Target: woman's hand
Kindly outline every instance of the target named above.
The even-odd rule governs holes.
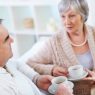
[[[91,71],[87,69],[86,70],[88,73],[90,77],[95,77],[95,71]]]
[[[71,89],[63,84],[60,84],[60,85],[57,90],[55,95],[75,95],[73,93],[73,89]]]
[[[91,81],[92,84],[95,83],[95,71],[91,71],[87,69],[85,70],[88,72],[88,76],[82,80],[87,80]]]
[[[55,76],[67,76],[68,74],[68,70],[65,68],[57,66],[53,67],[52,71],[52,75]]]

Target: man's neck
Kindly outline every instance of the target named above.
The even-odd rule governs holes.
[[[6,63],[8,62],[6,61],[4,61],[0,60],[0,67],[3,67],[4,68]]]

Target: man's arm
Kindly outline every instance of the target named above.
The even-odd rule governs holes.
[[[35,71],[34,70],[34,69],[29,66],[25,63],[23,63],[17,62],[17,66],[18,70],[26,75],[29,79],[33,80],[34,77],[40,75]]]
[[[19,70],[23,73],[36,84],[37,87],[38,85],[38,88],[42,89],[47,91],[49,86],[51,85],[51,81],[53,77],[54,76],[46,75],[40,75],[36,72],[33,70],[35,69],[33,69],[26,64],[24,63],[25,64],[21,64],[21,66],[17,65],[19,66]],[[18,64],[20,64],[19,62]]]

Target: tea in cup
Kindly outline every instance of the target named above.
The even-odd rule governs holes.
[[[64,76],[58,76],[60,77],[54,77],[56,78],[52,79],[52,82],[51,80],[52,84],[57,85],[61,83],[63,83],[67,81],[67,78]]]
[[[81,65],[75,65],[73,66],[72,66],[68,68],[69,74],[69,76],[75,79],[82,77],[82,76],[84,72],[83,66]]]

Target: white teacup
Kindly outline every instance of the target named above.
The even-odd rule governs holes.
[[[81,65],[76,65],[72,66],[68,68],[69,74],[70,77],[75,78],[73,79],[79,78],[83,75],[84,71],[83,66]]]
[[[71,90],[74,86],[74,84],[72,82],[68,81],[66,77],[64,76],[58,76],[60,77],[54,77],[56,78],[52,79],[52,82],[51,80],[52,84],[48,90],[50,93],[55,94],[56,90],[57,90],[59,85],[63,83],[65,85],[67,85]]]

